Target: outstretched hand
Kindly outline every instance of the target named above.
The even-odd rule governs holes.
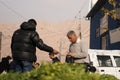
[[[53,52],[49,54],[50,59],[54,59],[55,56],[53,55],[57,55],[59,52],[57,50],[53,50]]]
[[[55,54],[55,55],[59,53],[57,50],[53,50],[53,54]]]

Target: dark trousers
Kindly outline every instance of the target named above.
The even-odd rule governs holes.
[[[74,63],[74,58],[72,58],[72,57],[67,55],[66,58],[65,62],[70,63]]]
[[[24,72],[31,71],[33,68],[32,62],[26,61],[19,61],[21,60],[17,61],[15,59],[14,64],[14,71],[19,72]]]

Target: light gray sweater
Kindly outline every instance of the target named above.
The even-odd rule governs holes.
[[[83,43],[83,41],[78,38],[76,42],[77,43],[71,43],[70,47],[69,48],[69,52],[73,53],[74,54],[74,58],[76,58],[78,59],[75,59],[75,63],[86,63],[84,62],[89,63],[88,53],[87,48],[85,43]]]

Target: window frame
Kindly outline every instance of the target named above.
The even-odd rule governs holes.
[[[108,55],[97,55],[98,66],[99,65],[99,67],[113,67],[113,62],[112,62],[112,59],[111,56]],[[110,64],[111,64],[111,66],[107,66],[108,64],[106,63],[106,64],[104,63],[104,66],[102,65],[101,64],[103,64],[103,62],[105,62],[105,60],[102,60],[102,63],[100,64],[100,62],[99,61],[100,59],[98,57],[104,58],[103,57],[109,57],[108,61],[110,59]],[[107,61],[107,60],[106,60]],[[106,65],[106,66],[105,65]]]
[[[120,56],[118,56],[113,56],[116,66],[116,67],[120,67]],[[118,60],[119,64],[119,66],[117,63],[115,59],[115,57],[117,57],[118,58],[119,57],[119,61]]]

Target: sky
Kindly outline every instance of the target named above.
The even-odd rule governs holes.
[[[61,21],[70,20],[75,18],[75,16],[79,16],[79,12],[81,9],[81,16],[83,17],[87,15],[89,6],[89,0],[0,0],[0,23],[13,22],[17,22],[30,19],[31,18],[37,19],[38,20],[55,21]]]

